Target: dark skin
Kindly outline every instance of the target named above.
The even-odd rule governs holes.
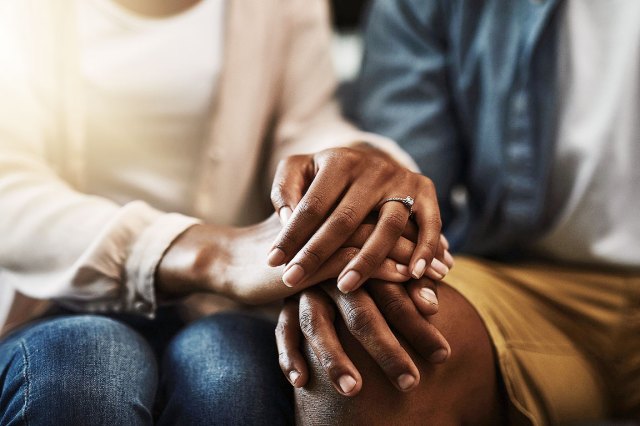
[[[375,302],[386,307],[371,323],[353,318],[344,325],[337,319],[337,335],[329,339],[331,308],[324,305],[324,327],[305,327],[305,337],[316,354],[333,353],[338,366],[344,366],[350,358],[355,361],[346,370],[355,384],[345,395],[361,395],[352,399],[344,399],[334,390],[340,390],[339,376],[326,381],[308,351],[312,372],[305,369],[301,355],[290,355],[296,369],[288,368],[288,376],[298,387],[311,378],[308,386],[296,396],[300,408],[314,405],[317,410],[332,411],[335,420],[348,423],[361,422],[372,416],[385,401],[374,407],[359,407],[357,403],[396,395],[388,400],[399,404],[414,400],[419,414],[431,406],[418,398],[423,390],[430,390],[437,384],[453,386],[456,382],[453,368],[439,371],[452,371],[451,376],[441,376],[432,365],[451,359],[445,365],[457,365],[456,345],[445,340],[447,322],[418,320],[418,312],[425,318],[437,311],[436,289],[431,281],[411,283],[403,295],[404,308],[411,309],[414,321],[401,320],[403,310],[391,309],[401,286],[387,284],[424,276],[440,280],[452,265],[452,259],[440,237],[440,221],[434,186],[429,179],[408,170],[384,153],[362,144],[349,148],[331,149],[317,154],[292,157],[280,164],[273,189],[272,200],[279,215],[255,226],[241,229],[203,224],[191,227],[171,245],[159,265],[156,286],[160,297],[169,300],[193,293],[208,292],[225,295],[245,303],[262,303],[286,297],[332,278],[332,285],[314,288],[301,296],[303,310],[310,309],[321,301],[333,300],[341,314],[346,313],[352,299],[366,304],[366,308],[357,307],[348,312],[365,312],[375,306],[359,288],[372,277],[382,280],[379,287],[370,291]],[[116,0],[119,4],[137,13],[159,18],[183,12],[200,0]],[[409,210],[399,202],[384,203],[384,199],[406,195],[413,197],[417,229],[407,236]],[[466,387],[492,390],[491,383],[466,381]],[[393,324],[412,345],[394,336],[388,324]],[[451,323],[468,317],[455,310]],[[469,353],[485,364],[486,353]],[[378,215],[374,222],[364,223],[373,211]],[[290,330],[296,321],[278,330]],[[291,372],[298,372],[298,380],[292,380]],[[428,288],[427,299],[418,295]],[[420,375],[430,377],[420,382]]]
[[[446,337],[451,347],[451,356],[445,364],[433,364],[421,356],[414,342],[410,343],[398,334],[399,340],[406,352],[414,361],[423,379],[411,392],[401,392],[389,381],[388,377],[368,351],[358,340],[357,335],[373,332],[377,321],[364,321],[365,329],[355,333],[351,326],[359,321],[353,318],[346,321],[338,317],[335,323],[335,330],[346,354],[361,371],[366,371],[359,393],[351,398],[340,395],[325,371],[325,367],[318,359],[310,341],[304,342],[303,347],[310,368],[306,385],[296,389],[296,403],[297,423],[304,425],[322,425],[326,424],[373,425],[497,425],[505,423],[506,409],[499,388],[494,356],[488,335],[481,320],[471,305],[458,293],[445,284],[439,286],[439,312],[429,318],[430,323]],[[322,322],[315,322],[322,328]]]

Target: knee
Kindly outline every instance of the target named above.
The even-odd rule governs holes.
[[[497,424],[500,413],[498,385],[491,345],[484,326],[472,307],[458,293],[443,285],[439,293],[441,310],[432,320],[449,341],[452,351],[450,359],[444,364],[433,365],[418,355],[402,337],[398,338],[420,370],[421,381],[417,388],[408,393],[399,392],[388,380],[381,370],[353,337],[341,321],[336,322],[337,333],[345,350],[361,373],[363,378],[362,391],[356,396],[351,398],[343,397],[336,392],[311,351],[306,350],[311,372],[308,385],[296,391],[296,417],[300,424],[323,424],[329,419],[334,423],[373,425],[382,424],[427,424],[456,425],[470,421],[474,424]]]
[[[37,417],[50,420],[52,424],[63,420],[61,414],[66,421],[79,421],[85,424],[92,424],[102,416],[119,421],[125,421],[135,424],[135,419],[150,419],[150,408],[153,403],[157,380],[154,356],[144,340],[125,325],[103,317],[93,316],[73,316],[50,320],[35,326],[26,332],[16,343],[22,353],[24,377],[29,389],[30,407]],[[52,412],[51,407],[63,406],[65,414]],[[46,403],[53,398],[57,399],[57,404]]]
[[[176,379],[187,381],[193,386],[201,385],[206,390],[213,382],[224,382],[215,384],[221,386],[250,386],[252,381],[256,380],[255,369],[265,365],[277,365],[275,359],[275,346],[273,342],[273,325],[267,321],[240,314],[218,314],[199,321],[189,326],[176,336],[167,349],[163,364],[164,370],[173,375],[172,371],[176,373]]]
[[[237,423],[242,419],[267,419],[293,417],[291,391],[279,369],[274,338],[274,326],[271,322],[246,315],[229,313],[211,316],[189,326],[174,338],[167,349],[163,363],[163,390],[166,408],[165,415],[183,418],[197,412],[199,416],[210,415],[221,423],[228,421]],[[195,418],[189,423],[197,423]]]

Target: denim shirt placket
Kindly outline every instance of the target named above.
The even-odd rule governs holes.
[[[518,74],[508,104],[508,119],[505,125],[505,144],[504,149],[506,174],[504,216],[509,223],[508,227],[514,232],[528,231],[540,215],[539,206],[539,198],[543,196],[544,190],[540,185],[541,181],[538,171],[537,161],[550,162],[552,158],[541,158],[536,153],[534,136],[535,120],[540,117],[533,109],[531,100],[532,96],[531,75],[533,57],[543,32],[547,25],[552,12],[559,0],[529,0],[529,13],[536,14],[535,20],[531,25],[531,29],[518,64]]]

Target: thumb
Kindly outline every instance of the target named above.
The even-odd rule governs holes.
[[[274,209],[278,213],[282,226],[286,225],[295,208],[302,198],[306,189],[310,184],[314,176],[314,172],[312,156],[308,155],[298,155],[289,157],[280,161],[277,168],[271,191],[271,199]]]

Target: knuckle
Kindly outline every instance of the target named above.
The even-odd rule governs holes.
[[[321,247],[315,246],[311,246],[303,248],[303,254],[307,261],[305,263],[307,267],[309,264],[320,265],[324,261],[325,257],[323,253],[320,248]]]
[[[337,376],[338,371],[340,368],[339,364],[334,355],[329,350],[323,349],[317,353],[318,361],[322,367],[328,374],[331,378]]]
[[[298,207],[300,215],[306,218],[315,219],[321,219],[324,215],[323,209],[324,201],[319,195],[310,195],[304,198]]]
[[[383,259],[376,255],[367,251],[360,251],[358,255],[358,260],[360,264],[364,269],[369,270],[373,270],[377,268],[381,264]]]
[[[361,250],[355,247],[345,247],[340,250],[340,257],[338,261],[343,265],[345,266],[350,262],[357,256],[360,251]]]
[[[301,330],[307,339],[313,338],[316,334],[319,326],[319,322],[317,317],[309,310],[305,310],[300,312],[299,321]]]
[[[391,320],[399,319],[405,317],[407,312],[407,302],[402,298],[397,296],[389,297],[381,303],[381,309],[385,316]]]
[[[343,147],[341,148],[336,148],[329,150],[325,157],[326,163],[336,170],[343,174],[349,175],[360,160],[359,155],[355,150]]]
[[[392,163],[385,158],[381,157],[377,157],[370,161],[369,167],[377,174],[380,175],[387,175],[396,170]]]
[[[290,248],[295,246],[299,243],[297,243],[296,234],[292,232],[288,231],[286,232],[280,236],[279,240],[275,243],[275,246],[279,248],[284,249],[285,252],[287,252],[286,248]]]
[[[430,241],[428,241],[423,245],[423,249],[426,257],[431,258],[435,256],[437,251],[434,243]]]
[[[382,220],[382,224],[384,228],[391,232],[395,235],[401,235],[406,225],[407,219],[402,213],[395,211],[385,215]]]
[[[421,186],[423,186],[427,191],[431,192],[435,192],[435,185],[433,181],[429,178],[426,176],[419,174],[417,174]]]
[[[402,355],[395,351],[384,350],[386,351],[380,351],[380,352],[376,360],[379,366],[385,371],[399,371],[406,370],[409,364]]]
[[[358,224],[358,215],[357,211],[354,207],[350,206],[346,206],[339,209],[336,213],[336,217],[332,222],[332,226],[336,232],[342,233],[347,232],[351,232],[357,228]]]
[[[374,327],[375,317],[369,309],[358,306],[352,306],[347,309],[345,321],[347,327],[354,336],[359,340],[368,338],[372,333]]]

